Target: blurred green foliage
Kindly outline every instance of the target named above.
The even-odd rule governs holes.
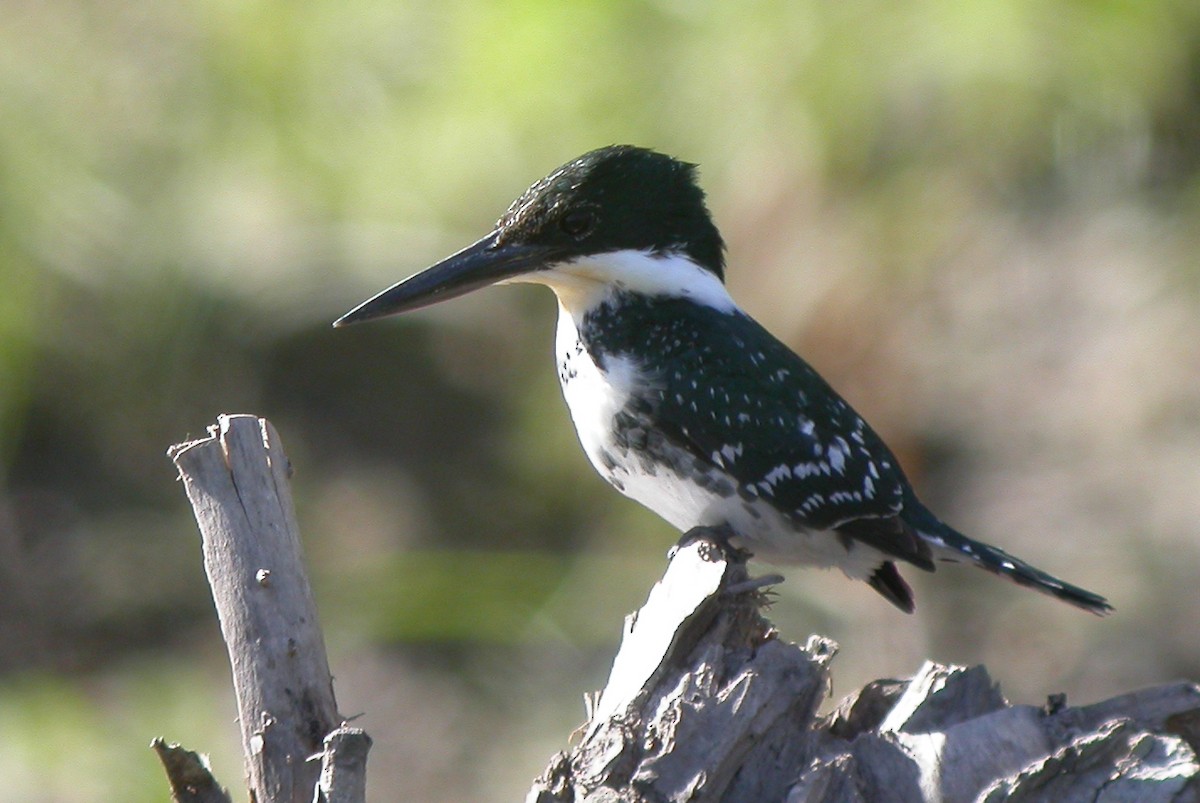
[[[297,469],[296,494],[324,617],[343,694],[368,711],[383,799],[512,799],[578,718],[572,701],[599,683],[623,613],[640,602],[673,536],[661,522],[610,494],[579,455],[547,360],[553,307],[538,291],[489,291],[396,323],[334,333],[327,323],[370,293],[477,237],[524,186],[575,154],[612,141],[649,145],[699,163],[712,206],[731,246],[730,284],[749,309],[811,357],[891,439],[919,483],[975,532],[1115,598],[1119,615],[1101,626],[1002,586],[942,573],[918,589],[922,615],[901,625],[866,591],[837,578],[795,572],[774,612],[788,638],[818,626],[846,643],[844,691],[875,673],[909,673],[914,656],[1022,667],[1034,694],[1053,682],[1090,695],[1200,670],[1198,633],[1162,633],[1161,620],[1196,621],[1200,598],[1178,590],[1198,563],[1194,524],[1200,460],[1200,314],[1200,6],[1193,1],[971,0],[967,2],[404,2],[21,2],[6,3],[0,34],[0,744],[0,772],[15,800],[60,801],[165,799],[147,742],[157,734],[217,753],[219,776],[235,787],[239,776],[228,692],[189,513],[162,452],[224,412],[258,412],[276,423]],[[436,754],[419,737],[441,723],[452,723]],[[66,745],[70,759],[46,756],[43,743]],[[1134,658],[1089,661],[1102,648]]]

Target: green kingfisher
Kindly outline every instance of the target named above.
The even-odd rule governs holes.
[[[367,300],[334,323],[340,326],[416,309],[494,284],[533,283],[551,287],[559,303],[555,357],[560,383],[584,451],[599,474],[618,491],[648,507],[683,532],[699,527],[724,528],[736,545],[769,562],[840,568],[850,578],[862,580],[906,613],[914,609],[912,591],[895,566],[899,561],[932,572],[937,561],[969,563],[1100,615],[1112,609],[1103,597],[1062,581],[997,548],[966,537],[938,519],[920,502],[890,448],[812,367],[738,307],[724,286],[725,248],[696,179],[696,166],[641,147],[618,145],[593,150],[561,166],[526,190],[479,241]]]

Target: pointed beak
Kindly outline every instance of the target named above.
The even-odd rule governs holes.
[[[336,320],[333,325],[338,327],[408,311],[460,296],[480,288],[538,269],[562,257],[553,248],[515,243],[501,243],[497,232],[493,232],[470,246],[379,293]]]

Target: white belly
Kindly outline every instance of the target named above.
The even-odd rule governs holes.
[[[683,532],[697,526],[729,525],[755,555],[770,562],[842,568],[851,578],[867,579],[884,558],[878,551],[858,543],[848,552],[842,540],[833,533],[801,529],[761,499],[744,500],[710,464],[702,464],[681,451],[679,458],[680,469],[642,459],[615,443],[613,421],[632,393],[646,389],[638,366],[627,358],[609,358],[602,372],[581,343],[573,317],[560,307],[556,339],[556,360],[561,386],[583,449],[597,472],[624,495],[646,506]],[[700,484],[692,478],[699,472],[708,472],[714,481]]]

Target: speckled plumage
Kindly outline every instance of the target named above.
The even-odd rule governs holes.
[[[770,561],[842,568],[851,577],[869,581],[889,560],[898,559],[932,570],[930,549],[902,519],[906,482],[893,455],[859,415],[831,389],[811,367],[741,311],[716,309],[672,294],[648,295],[617,291],[574,319],[569,310],[561,310],[558,341],[559,377],[583,446],[597,471],[618,490],[659,513],[682,531],[701,525],[729,524],[751,552]],[[887,596],[904,608],[910,604],[907,588],[889,565],[880,578],[890,580]]]

